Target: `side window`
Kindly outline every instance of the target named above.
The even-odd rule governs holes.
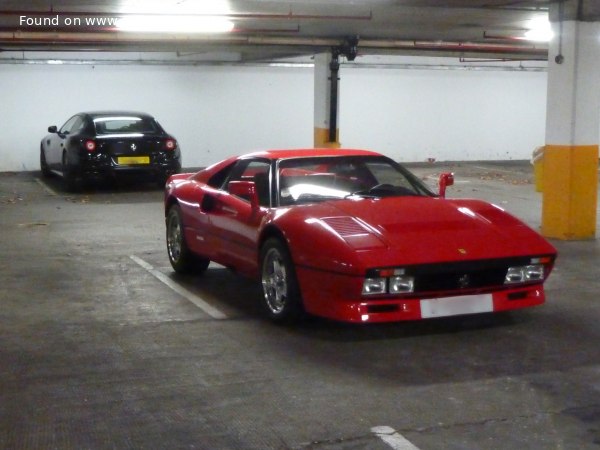
[[[214,188],[218,188],[222,187],[225,181],[229,176],[229,175],[233,169],[234,165],[235,164],[231,164],[215,174],[208,180],[207,184]]]
[[[60,128],[59,133],[64,134],[70,134],[73,127],[78,120],[80,120],[79,115],[78,117],[77,115],[72,117]]]
[[[255,184],[259,199],[259,204],[262,206],[270,206],[270,182],[269,178],[270,162],[265,160],[241,160],[236,163],[231,172],[230,176],[226,181],[224,187],[223,185],[224,190],[228,190],[228,183],[232,181],[253,181]]]
[[[70,134],[73,134],[78,132],[83,128],[84,122],[84,121],[81,116],[77,116],[77,118],[69,131]]]

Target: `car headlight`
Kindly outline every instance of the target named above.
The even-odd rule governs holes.
[[[402,294],[414,292],[414,277],[406,275],[403,269],[399,269],[375,269],[371,271],[364,280],[363,282],[362,295],[368,295],[395,294]]]
[[[394,294],[405,293],[409,293],[414,291],[414,277],[410,276],[402,275],[400,276],[395,276],[390,278],[389,288],[389,292]]]
[[[544,278],[544,264],[531,264],[533,265],[519,266],[509,267],[506,274],[504,284],[513,284],[530,282],[535,281],[542,281]]]
[[[386,291],[387,283],[387,279],[384,277],[379,277],[375,278],[366,278],[363,283],[363,287],[362,291],[363,295],[367,295],[384,294]]]

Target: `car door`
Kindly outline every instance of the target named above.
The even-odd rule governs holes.
[[[211,204],[206,206],[210,211],[210,225],[218,250],[217,260],[222,264],[233,267],[244,273],[256,273],[258,253],[257,243],[259,226],[271,203],[271,195],[269,177],[271,164],[269,160],[261,159],[247,159],[238,161],[225,182],[218,196],[211,196]],[[233,181],[255,181],[260,207],[251,204],[250,200],[231,194],[228,189],[228,184]]]
[[[218,256],[217,252],[218,244],[211,230],[210,215],[213,209],[214,200],[221,195],[221,190],[204,184],[193,181],[187,181],[184,185],[179,187],[178,196],[179,204],[183,219],[185,239],[190,249],[195,253],[216,261]]]
[[[52,169],[58,170],[62,170],[62,156],[63,152],[66,148],[68,138],[72,130],[76,124],[81,123],[81,118],[78,114],[72,117],[55,133],[50,134],[46,139],[45,147],[46,151],[45,155],[48,166]]]

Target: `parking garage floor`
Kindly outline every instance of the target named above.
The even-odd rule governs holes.
[[[471,316],[419,322],[361,326],[312,319],[295,326],[275,326],[261,317],[258,310],[259,285],[214,265],[201,277],[177,276],[171,271],[165,251],[162,192],[151,185],[100,186],[77,194],[65,193],[59,179],[41,179],[36,172],[0,175],[0,448],[7,449],[401,449],[406,450],[511,449],[600,449],[600,246],[597,240],[573,242],[553,241],[559,252],[557,265],[547,284],[547,303],[541,307],[493,316]],[[492,201],[539,229],[542,197],[535,191],[528,163],[476,163],[416,165],[412,170],[431,182],[441,170],[454,170],[457,184],[449,189],[449,197],[477,197]]]

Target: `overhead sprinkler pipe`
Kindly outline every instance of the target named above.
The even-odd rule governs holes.
[[[358,48],[359,36],[348,38],[346,38],[341,45],[332,48],[332,59],[330,63],[330,105],[329,130],[328,132],[329,142],[337,142],[338,138],[337,133],[338,105],[339,80],[339,70],[340,66],[339,57],[344,56],[350,61],[354,61],[358,52]]]
[[[338,97],[339,75],[339,54],[335,48],[332,52],[332,59],[330,63],[330,94],[329,121],[328,142],[337,142],[337,117]]]
[[[154,45],[158,43],[165,44],[205,44],[220,45],[304,47],[311,53],[319,53],[339,46],[339,40],[328,38],[315,38],[295,36],[291,37],[275,36],[249,36],[237,33],[213,35],[169,35],[167,42],[164,33],[149,34],[145,33],[101,32],[24,31],[7,30],[0,28],[0,44],[7,46],[34,44],[49,47],[55,47],[62,45],[108,45],[112,46],[127,45]],[[483,44],[448,41],[379,40],[366,39],[360,41],[361,48],[366,52],[398,52],[409,51],[469,54],[518,55],[532,59],[546,60],[548,50],[544,47],[533,45],[516,45],[487,43]]]

